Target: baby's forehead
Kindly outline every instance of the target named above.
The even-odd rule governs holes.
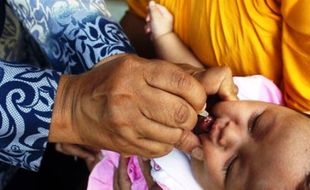
[[[249,155],[244,155],[243,167],[248,168],[245,186],[251,189],[294,189],[303,179],[310,170],[310,130],[298,130],[298,127],[292,126],[285,131],[277,131],[279,136],[272,136],[275,137],[266,143],[264,142],[257,148]],[[291,187],[293,188],[286,188]]]
[[[276,151],[273,152],[273,155],[269,154],[262,154],[249,162],[250,166],[246,181],[246,187],[253,187],[249,189],[293,189],[302,181],[304,177],[310,170],[310,159],[309,153],[305,153],[305,146],[304,148],[294,151],[289,151],[281,153],[282,150]],[[258,188],[252,188],[256,186]]]
[[[265,170],[266,171],[255,171],[249,172],[249,173],[244,186],[245,187],[244,189],[258,190],[265,189],[270,189],[274,190],[283,189],[296,189],[297,185],[298,184],[303,180],[304,176],[303,172],[295,173],[297,172],[284,172],[283,170],[279,169],[280,170],[275,169],[271,170],[269,168],[269,171]]]

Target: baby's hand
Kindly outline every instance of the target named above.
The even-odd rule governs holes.
[[[172,32],[173,28],[173,17],[171,13],[163,6],[154,2],[155,1],[149,1],[148,12],[149,10],[146,20],[145,32],[148,34],[151,34],[151,39],[156,39],[161,36],[166,34]]]

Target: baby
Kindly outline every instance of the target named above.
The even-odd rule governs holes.
[[[245,101],[232,101],[230,102],[220,102],[213,107],[212,113],[216,118],[209,133],[200,135],[200,139],[202,143],[202,152],[198,151],[197,159],[192,159],[192,169],[195,176],[201,186],[205,189],[216,190],[229,189],[299,189],[307,184],[307,189],[310,189],[308,175],[310,171],[310,166],[309,162],[310,154],[309,150],[310,146],[310,119],[299,113],[281,106],[261,102]]]
[[[310,152],[306,150],[310,149],[310,119],[301,114],[281,106],[261,102],[245,101],[238,101],[234,102],[221,102],[217,104],[212,108],[211,113],[216,118],[209,132],[199,136],[202,143],[202,151],[194,150],[193,155],[197,154],[198,159],[191,159],[193,173],[203,189],[208,189],[212,190],[221,189],[292,189],[309,187],[309,180],[307,175],[310,171],[310,166],[308,162],[310,156]],[[202,67],[202,65],[180,40],[172,30],[173,17],[166,8],[151,1],[149,7],[149,14],[146,19],[147,23],[145,30],[151,34],[158,56],[164,59],[174,62],[185,62],[198,67]],[[240,99],[253,99],[276,103],[280,103],[281,99],[274,98],[270,99],[264,99],[261,97],[269,97],[267,93],[274,92],[280,93],[275,87],[269,86],[267,80],[261,79],[262,92],[255,92],[248,89],[255,89],[255,79],[249,83],[253,85],[245,87],[243,82],[249,79],[243,78],[239,78],[237,82],[235,77],[235,82],[238,86],[240,91],[238,95]],[[169,189],[194,189],[182,187],[172,187]],[[157,181],[165,181],[159,177],[156,177],[153,171],[153,175]],[[263,96],[255,97],[255,94],[260,94],[265,91],[266,92]],[[186,185],[186,178],[182,185]],[[243,92],[246,88],[250,91]],[[177,167],[170,167],[175,170]]]
[[[208,133],[199,135],[203,146],[194,150],[192,159],[184,153],[175,149],[169,154],[163,157],[151,160],[152,169],[151,173],[154,179],[162,189],[190,190],[208,189],[212,190],[223,189],[293,189],[297,187],[302,188],[307,185],[307,175],[310,170],[310,165],[307,161],[310,157],[310,131],[310,119],[301,114],[274,104],[282,104],[282,99],[280,91],[272,82],[261,76],[253,76],[251,77],[234,77],[234,82],[239,87],[238,97],[242,100],[257,100],[275,103],[271,104],[260,102],[249,101],[221,102],[215,105],[210,112],[215,119]],[[184,63],[203,68],[201,64],[172,31],[173,18],[166,8],[151,1],[149,5],[149,14],[146,19],[147,23],[145,30],[151,35],[159,57],[175,63]],[[103,151],[104,158],[95,168],[90,176],[88,189],[92,190],[101,189],[113,189],[113,180],[114,170],[118,165],[119,154],[108,151]],[[137,158],[133,156],[128,161],[128,175],[132,184],[131,189],[143,190],[148,189]]]

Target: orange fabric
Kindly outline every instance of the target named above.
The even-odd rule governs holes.
[[[310,3],[305,0],[258,0],[254,1],[236,0],[227,0],[223,1],[211,0],[154,0],[165,6],[171,11],[174,16],[174,30],[182,40],[194,53],[199,59],[203,63],[210,66],[221,65],[229,65],[235,75],[245,76],[243,75],[261,74],[272,80],[282,89],[287,105],[292,108],[305,112],[310,112],[310,18],[308,15],[310,11]],[[146,12],[146,8],[148,0],[127,0],[131,9],[141,16],[145,16]]]

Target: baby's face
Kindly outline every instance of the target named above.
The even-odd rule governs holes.
[[[192,165],[195,177],[204,188],[208,190],[213,190],[230,189],[234,190],[251,189],[294,189],[304,178],[310,170],[310,119],[301,114],[280,106],[265,103],[249,101],[232,101],[228,102],[221,102],[214,106],[212,112],[215,117],[215,121],[210,132],[199,136],[203,144],[204,157],[204,161],[192,159]]]

